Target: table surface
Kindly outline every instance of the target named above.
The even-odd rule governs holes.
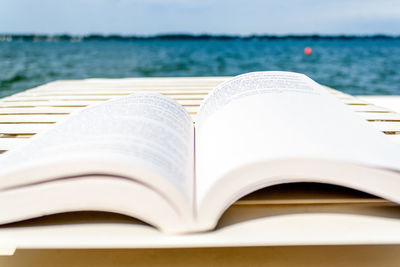
[[[113,79],[95,79],[60,81],[53,82],[0,99],[0,152],[4,152],[24,143],[35,134],[49,129],[53,124],[67,116],[72,112],[82,109],[89,105],[136,92],[159,92],[175,99],[185,107],[194,119],[201,103],[210,91],[222,82],[226,81],[230,77],[195,77],[177,78],[171,77],[169,78],[135,78]],[[374,104],[374,101],[400,109],[400,98],[392,97],[378,97],[380,96],[358,98],[327,88],[332,93],[356,112],[367,119],[377,129],[386,133],[394,140],[400,142],[400,135],[396,134],[400,129],[400,115],[394,111]]]
[[[295,206],[235,205],[226,212],[217,229],[207,233],[178,236],[164,235],[153,228],[136,220],[117,215],[98,213],[89,213],[57,215],[43,221],[37,220],[0,228],[0,254],[13,254],[16,248],[23,249],[106,249],[147,248],[149,252],[156,248],[169,249],[174,256],[174,248],[200,248],[192,255],[198,255],[201,247],[252,247],[259,252],[263,246],[342,245],[353,245],[400,244],[400,207],[384,201],[378,201],[371,203],[353,203],[330,205],[299,205]],[[26,142],[34,134],[47,130],[70,113],[96,103],[136,92],[159,92],[175,99],[185,107],[194,119],[201,103],[211,90],[229,77],[191,77],[187,78],[136,78],[114,79],[94,79],[52,82],[5,98],[0,100],[0,151],[4,153]],[[355,97],[327,88],[333,94],[375,127],[386,134],[395,142],[400,142],[400,115],[394,111],[400,106],[400,97]],[[397,246],[390,246],[388,250],[376,249],[384,255],[397,252]],[[228,253],[226,249],[219,249],[223,256]],[[29,252],[20,252],[30,258]],[[381,107],[388,103],[388,108]],[[49,252],[42,251],[42,256]],[[358,256],[358,250],[353,249]],[[154,255],[150,252],[145,255]]]

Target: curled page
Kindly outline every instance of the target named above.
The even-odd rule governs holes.
[[[321,86],[304,75],[287,72],[256,72],[238,76],[218,86],[205,101],[201,108],[196,125],[196,166],[197,206],[201,217],[214,217],[234,201],[245,194],[271,184],[278,183],[308,181],[334,183],[351,187],[393,199],[400,198],[400,177],[397,173],[400,169],[400,147],[393,143],[382,133],[373,128],[362,117],[357,115]],[[368,181],[366,170],[359,166],[391,170],[397,177],[394,181],[387,177],[386,186],[376,174]],[[345,177],[350,179],[340,180]]]

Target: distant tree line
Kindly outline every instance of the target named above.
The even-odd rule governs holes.
[[[287,35],[270,35],[266,34],[254,35],[224,35],[202,34],[161,34],[148,36],[130,35],[111,35],[93,34],[81,36],[77,35],[60,34],[58,35],[34,34],[0,34],[0,41],[78,41],[104,41],[108,40],[123,41],[146,40],[264,40],[287,39],[311,40],[328,39],[354,40],[357,39],[400,39],[400,36],[380,34],[370,35],[324,35],[314,34],[310,35],[306,34],[302,35],[297,35],[293,34]]]

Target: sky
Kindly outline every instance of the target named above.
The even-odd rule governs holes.
[[[0,0],[0,33],[30,33],[59,34],[64,33],[78,35],[82,35],[94,33],[106,34],[137,35],[148,35],[169,33],[216,34],[236,34],[240,35],[259,34],[382,34],[400,35],[400,0],[386,0],[382,1],[362,0],[277,0],[273,1],[261,0],[122,0]]]

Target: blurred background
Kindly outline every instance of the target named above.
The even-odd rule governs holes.
[[[252,0],[201,0],[73,0],[65,1],[43,0],[0,0],[0,98],[53,80],[101,77],[106,78],[172,76],[230,76],[252,71],[269,70],[283,70],[304,73],[318,82],[351,94],[400,94],[400,1],[343,0],[329,1],[303,0],[270,1]]]

